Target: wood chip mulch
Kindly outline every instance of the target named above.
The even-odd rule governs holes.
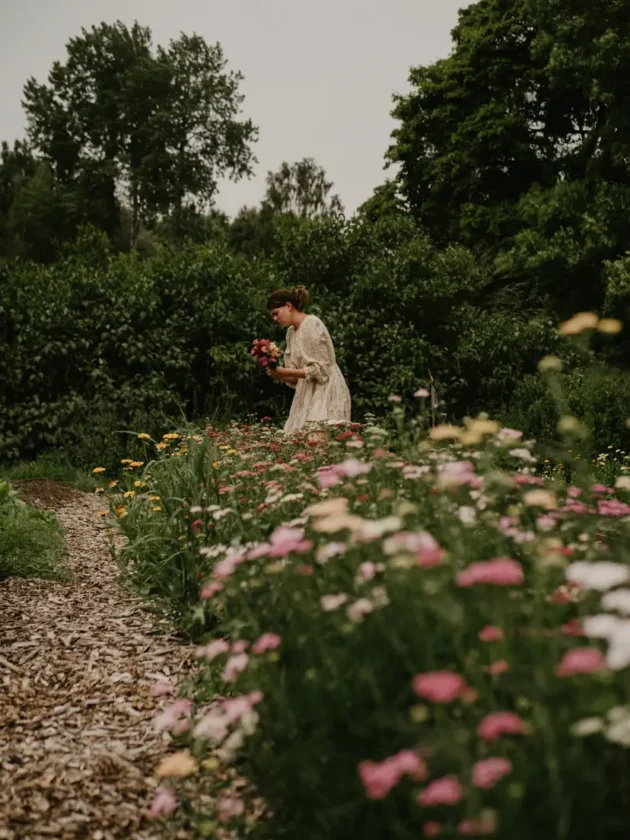
[[[31,482],[29,500],[21,486],[22,497],[30,503],[54,507],[67,535],[68,563],[74,578],[69,582],[11,579],[0,583],[0,840],[66,840],[128,838],[147,840],[164,836],[161,829],[144,816],[156,784],[152,773],[168,748],[168,737],[154,733],[152,719],[171,700],[152,697],[152,688],[157,681],[171,682],[175,696],[193,658],[192,648],[179,643],[168,626],[146,610],[146,605],[116,583],[117,569],[108,551],[103,523],[98,519],[99,501],[92,496],[45,482],[40,490]]]

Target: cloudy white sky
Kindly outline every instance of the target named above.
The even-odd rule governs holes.
[[[208,42],[221,42],[231,69],[238,69],[246,75],[242,90],[246,97],[243,110],[260,129],[255,177],[248,181],[223,184],[216,204],[232,216],[244,205],[255,205],[264,195],[266,171],[277,169],[281,162],[312,156],[323,166],[349,212],[353,212],[384,179],[383,158],[394,123],[390,116],[393,93],[408,91],[408,68],[444,57],[450,52],[450,32],[457,20],[457,11],[467,0],[282,0],[3,0],[0,52],[3,72],[0,76],[0,139],[12,140],[24,136],[24,117],[20,102],[23,83],[31,75],[43,81],[54,59],[64,60],[66,41],[83,27],[120,20],[129,25],[135,20],[152,28],[155,43],[166,43],[182,32],[201,34]]]

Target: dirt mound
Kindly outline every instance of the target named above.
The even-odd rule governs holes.
[[[84,496],[80,491],[68,484],[50,479],[23,479],[10,482],[19,492],[21,500],[32,506],[37,507],[59,509],[79,500]]]

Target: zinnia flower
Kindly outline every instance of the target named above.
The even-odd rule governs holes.
[[[448,671],[436,671],[417,675],[413,681],[413,689],[416,695],[427,699],[435,703],[450,703],[459,697],[466,690],[467,686],[465,679],[459,675]]]
[[[494,787],[498,781],[511,772],[512,768],[512,764],[508,759],[500,757],[491,757],[491,758],[480,760],[472,767],[472,784],[481,789],[490,789]]]
[[[419,799],[419,804],[425,807],[444,805],[455,805],[459,803],[463,797],[463,789],[458,779],[454,776],[446,776],[430,783],[421,793]]]
[[[477,734],[481,739],[490,741],[498,739],[502,735],[519,734],[523,734],[525,730],[524,723],[517,713],[502,711],[491,713],[482,720],[477,729]]]
[[[524,577],[522,566],[515,560],[506,557],[471,564],[457,575],[456,582],[461,587],[470,587],[477,584],[496,585],[506,586],[522,584]]]
[[[605,667],[606,661],[602,653],[595,648],[585,647],[574,649],[566,653],[561,662],[556,669],[557,676],[563,677],[567,677],[579,674],[589,674]]]

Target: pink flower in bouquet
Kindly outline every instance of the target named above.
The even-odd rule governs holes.
[[[446,776],[430,783],[421,793],[419,799],[419,804],[425,807],[429,807],[443,805],[455,805],[459,803],[463,797],[463,789],[458,779],[454,776]]]
[[[562,677],[567,677],[580,674],[589,674],[605,667],[606,663],[605,658],[601,652],[594,648],[588,647],[583,647],[568,651],[564,656],[561,662],[556,669],[556,675]]]
[[[490,741],[496,740],[503,735],[523,734],[525,729],[523,720],[515,713],[504,711],[491,713],[482,720],[477,729],[477,734],[481,739]]]
[[[413,681],[413,689],[416,695],[427,699],[435,703],[450,703],[462,695],[467,688],[466,680],[459,675],[448,671],[436,671],[417,675]]]
[[[171,789],[163,786],[157,789],[147,815],[149,819],[158,819],[170,815],[177,807],[177,800]]]
[[[481,789],[491,789],[506,775],[512,771],[512,764],[508,759],[500,757],[491,757],[477,762],[473,765],[472,772],[472,784]]]
[[[524,577],[522,566],[516,560],[506,557],[471,564],[457,575],[456,582],[461,587],[471,587],[477,584],[498,585],[505,586],[522,584]]]

